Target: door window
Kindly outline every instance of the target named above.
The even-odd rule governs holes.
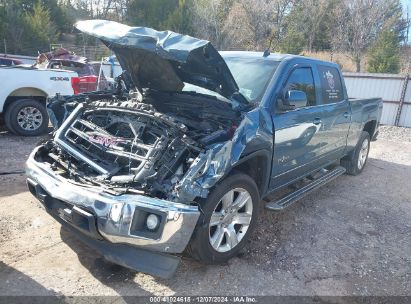
[[[11,65],[11,60],[5,59],[0,59],[0,65]]]
[[[292,90],[297,90],[305,92],[307,97],[307,106],[314,106],[316,103],[315,92],[315,88],[313,76],[311,68],[307,67],[302,68],[298,68],[294,69],[289,77],[285,86],[285,92]]]
[[[318,68],[319,74],[321,81],[321,87],[322,103],[325,104],[335,103],[344,100],[341,78],[338,69],[326,66],[319,65]]]

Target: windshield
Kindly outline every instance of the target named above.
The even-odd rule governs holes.
[[[233,57],[225,57],[224,59],[240,89],[240,93],[250,102],[255,103],[260,100],[269,81],[278,66],[280,62],[266,59],[264,58],[255,58]]]

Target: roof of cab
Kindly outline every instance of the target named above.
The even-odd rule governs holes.
[[[266,60],[279,61],[292,61],[298,59],[302,61],[314,63],[318,64],[322,64],[330,66],[338,67],[338,64],[329,61],[325,61],[314,58],[296,55],[288,54],[272,53],[266,57],[263,56],[264,52],[244,51],[220,51],[221,56],[224,58],[232,57],[245,58],[265,58]]]

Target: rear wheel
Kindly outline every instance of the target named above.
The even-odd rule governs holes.
[[[48,126],[48,116],[46,108],[42,103],[33,99],[21,99],[17,100],[10,104],[5,114],[5,123],[7,128],[12,132],[18,135],[29,136],[35,136],[40,135],[46,133]]]
[[[357,175],[362,172],[364,168],[367,161],[369,152],[370,144],[370,137],[369,132],[363,131],[358,142],[356,147],[352,155],[348,157],[343,158],[341,161],[341,165],[346,169],[348,174],[353,175]]]
[[[199,202],[202,211],[191,241],[189,247],[189,251],[193,257],[206,263],[221,263],[226,261],[237,254],[244,246],[247,240],[255,227],[259,211],[259,195],[257,187],[252,178],[245,174],[241,173],[237,173],[230,176],[217,185],[210,193],[208,198]]]

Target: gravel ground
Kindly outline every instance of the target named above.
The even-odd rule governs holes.
[[[380,139],[388,140],[390,141],[407,142],[411,142],[411,135],[410,128],[401,127],[387,126],[380,126],[380,133],[378,137]]]
[[[382,127],[379,141],[372,143],[369,161],[362,175],[354,177],[344,175],[313,193],[283,212],[265,212],[259,221],[258,228],[243,253],[225,265],[207,266],[188,259],[184,259],[175,277],[169,280],[160,279],[111,264],[89,248],[79,242],[41,209],[36,201],[26,189],[24,174],[0,175],[0,295],[159,295],[405,295],[411,295],[411,192],[409,188],[411,177],[411,129]],[[22,170],[29,153],[40,138],[26,138],[16,137],[0,131],[0,146],[1,172]]]

